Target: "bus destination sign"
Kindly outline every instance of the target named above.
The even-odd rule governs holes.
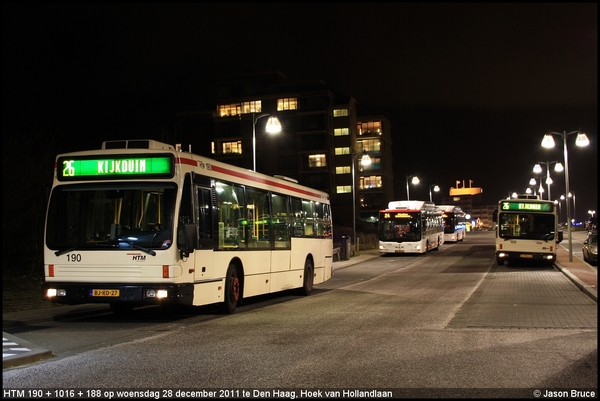
[[[503,201],[501,207],[501,211],[528,211],[549,212],[553,212],[555,206],[551,203],[545,202],[533,202],[511,201]]]
[[[61,181],[89,179],[110,179],[121,178],[125,179],[136,178],[146,178],[173,177],[174,173],[174,159],[172,155],[134,155],[127,157],[121,155],[98,158],[82,157],[59,157],[57,163],[57,178]]]

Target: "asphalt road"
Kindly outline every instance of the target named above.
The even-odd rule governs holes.
[[[358,391],[356,397],[366,395],[359,391],[373,391],[396,397],[532,397],[535,391],[564,390],[597,391],[597,304],[556,268],[529,266],[496,266],[494,257],[493,232],[471,233],[463,243],[446,245],[439,251],[417,256],[379,257],[337,270],[332,280],[318,286],[309,298],[285,293],[253,300],[229,316],[218,315],[210,308],[189,309],[174,316],[161,316],[154,307],[137,310],[130,320],[118,320],[107,310],[80,316],[57,316],[53,321],[25,327],[15,335],[53,350],[54,357],[34,364],[3,370],[3,389],[81,390],[84,397],[87,391],[164,390],[162,397],[179,390],[223,390],[248,391],[248,398],[274,398],[275,390],[287,390],[286,398],[301,397],[301,391]]]

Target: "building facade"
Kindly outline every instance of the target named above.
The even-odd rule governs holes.
[[[183,143],[183,149],[187,150],[185,143],[193,143],[194,152],[238,166],[270,175],[282,175],[293,179],[304,185],[329,193],[337,222],[352,224],[352,212],[356,211],[357,218],[372,222],[378,211],[394,198],[391,141],[391,123],[383,116],[358,116],[354,97],[338,93],[321,80],[291,81],[279,72],[266,73],[249,73],[217,83],[214,110],[178,113],[175,138]],[[264,129],[270,116],[276,116],[282,126],[281,133],[270,135]],[[359,162],[364,150],[372,160],[370,166],[364,166]]]

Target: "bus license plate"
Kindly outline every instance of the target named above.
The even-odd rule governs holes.
[[[404,250],[400,249],[397,249],[396,248],[395,253],[404,253]]]
[[[92,296],[95,297],[119,297],[120,295],[120,290],[116,289],[92,289]]]
[[[521,254],[520,257],[523,258],[533,258],[533,255],[529,254]]]

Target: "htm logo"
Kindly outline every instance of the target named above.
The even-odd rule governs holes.
[[[146,257],[145,255],[133,255],[132,260],[135,261],[145,261]]]

